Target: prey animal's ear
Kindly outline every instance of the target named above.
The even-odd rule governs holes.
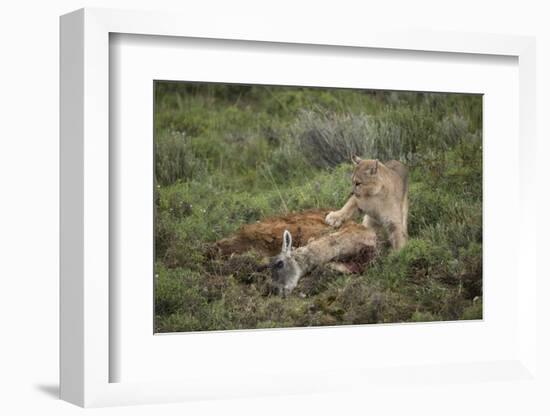
[[[292,245],[292,237],[289,231],[287,230],[285,230],[283,234],[283,239],[282,252],[288,254],[290,254]]]
[[[358,165],[362,160],[362,159],[358,157],[358,156],[354,154],[351,159],[352,159],[352,162],[356,165]]]

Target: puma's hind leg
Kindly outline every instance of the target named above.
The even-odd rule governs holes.
[[[408,202],[408,198],[409,197],[405,196],[402,206],[402,227],[404,235],[408,238],[408,208],[409,210]]]
[[[405,233],[400,220],[395,222],[390,223],[388,227],[389,240],[393,250],[399,250],[403,248],[407,241],[407,237]]]

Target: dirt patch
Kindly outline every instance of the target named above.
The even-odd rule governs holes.
[[[286,215],[267,218],[259,222],[243,225],[235,235],[225,239],[220,240],[215,243],[215,247],[221,255],[226,256],[233,254],[238,254],[246,252],[252,249],[265,256],[272,256],[278,254],[281,250],[283,233],[286,229],[292,234],[293,240],[293,247],[299,247],[307,244],[309,240],[316,238],[325,233],[334,229],[323,221],[330,210],[309,210],[299,213],[293,213]]]

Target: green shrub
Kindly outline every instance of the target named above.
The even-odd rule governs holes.
[[[155,313],[158,315],[167,315],[182,312],[198,317],[204,312],[206,301],[202,293],[200,274],[187,269],[167,269],[157,263],[155,279]]]
[[[408,280],[415,283],[423,283],[423,279],[439,279],[447,273],[449,263],[452,259],[452,253],[444,246],[435,244],[427,240],[410,239],[404,248],[397,252],[391,252],[377,263],[373,269],[369,271],[369,275],[386,282],[389,286],[394,287],[404,283]]]
[[[164,185],[174,183],[179,179],[183,179],[187,180],[195,178],[204,172],[204,162],[194,156],[189,142],[189,138],[183,133],[178,133],[174,131],[165,131],[157,135],[155,145],[155,177],[158,184]]]
[[[467,320],[482,319],[483,319],[483,310],[482,303],[481,299],[477,299],[475,303],[473,301],[471,305],[466,307],[462,313],[461,319]]]

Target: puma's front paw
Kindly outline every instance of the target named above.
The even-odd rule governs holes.
[[[327,215],[325,219],[325,223],[332,226],[337,228],[341,226],[343,222],[343,220],[341,216],[338,211],[333,211],[328,214]]]

